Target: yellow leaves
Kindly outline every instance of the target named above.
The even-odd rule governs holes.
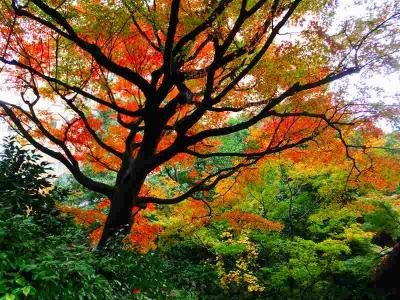
[[[222,195],[223,195],[229,192],[230,188],[232,187],[235,182],[235,179],[233,178],[227,178],[216,186],[215,191],[217,194]]]
[[[248,291],[251,292],[261,292],[265,290],[265,287],[264,287],[258,283],[258,279],[254,276],[250,274],[244,274],[244,282],[246,282],[248,286],[247,287]]]
[[[224,231],[221,235],[222,238],[232,238],[232,234],[229,232],[228,231]]]
[[[236,240],[230,232],[223,232],[221,235],[222,238],[227,238],[226,242],[229,244],[237,244],[245,246],[245,251],[241,252],[241,254],[234,259],[233,269],[231,266],[233,262],[226,262],[223,260],[229,260],[229,257],[220,255],[216,256],[214,265],[219,279],[219,284],[223,289],[228,290],[233,285],[242,288],[246,288],[249,293],[256,293],[264,291],[265,287],[261,283],[254,273],[259,267],[256,262],[258,258],[259,253],[255,244],[249,240],[247,231],[244,231]]]
[[[362,225],[357,223],[355,224],[353,224],[349,227],[344,229],[344,231],[343,235],[348,242],[350,242],[355,239],[358,239],[371,238],[376,234],[373,232],[366,232],[362,230]]]
[[[53,89],[52,89],[49,87],[39,87],[38,90],[39,93],[42,98],[46,98],[45,99],[54,101],[55,100],[57,95],[56,94]]]
[[[32,214],[33,210],[32,206],[30,206],[26,205],[26,211],[25,209],[26,217],[28,217]]]
[[[193,238],[200,239],[201,231],[204,227],[204,225],[209,223],[210,219],[208,216],[208,210],[202,201],[189,200],[180,204],[179,204],[172,208],[168,207],[163,209],[158,215],[159,223],[164,229],[160,237],[160,242],[163,246],[163,248],[167,248],[177,242],[177,237],[186,238]]]

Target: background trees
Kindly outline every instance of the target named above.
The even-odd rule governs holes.
[[[1,100],[2,114],[10,124],[35,147],[64,164],[80,184],[109,198],[111,203],[100,244],[104,244],[116,231],[130,229],[132,222],[132,208],[136,212],[150,204],[175,204],[189,198],[207,201],[209,192],[223,180],[237,174],[242,168],[252,166],[262,158],[289,149],[304,149],[311,140],[325,143],[335,135],[344,147],[344,154],[352,163],[351,170],[359,174],[368,163],[357,163],[357,149],[366,152],[378,145],[352,140],[354,128],[361,135],[372,128],[369,124],[385,112],[386,117],[397,112],[393,109],[357,101],[348,102],[327,88],[327,84],[357,72],[392,71],[398,58],[399,42],[397,23],[399,18],[398,1],[390,1],[368,8],[370,13],[367,19],[352,18],[334,26],[336,7],[334,1],[279,0],[163,1],[100,1],[1,1],[1,61],[4,66],[3,71],[21,96],[19,103]],[[251,132],[235,151],[225,151],[219,138],[246,131]],[[173,179],[168,194],[156,194],[146,186],[156,176]],[[105,183],[82,171],[82,162],[89,162],[96,170],[114,173],[115,181]],[[183,186],[179,177],[193,170]],[[288,31],[296,31],[289,39],[281,38]],[[229,157],[230,164],[214,164]],[[200,160],[202,168],[196,167]]]
[[[201,201],[189,200],[173,206],[163,206],[141,215],[136,222],[126,248],[108,252],[94,251],[88,236],[97,232],[96,218],[105,215],[102,199],[89,200],[85,191],[63,179],[51,191],[45,164],[39,155],[11,140],[2,146],[4,150],[0,158],[0,299],[26,299],[72,298],[103,299],[204,299],[259,299],[294,298],[377,299],[390,295],[395,299],[399,291],[392,263],[392,248],[398,249],[400,230],[399,196],[395,194],[400,172],[393,173],[389,178],[385,172],[374,174],[379,180],[360,180],[356,185],[353,181],[349,189],[342,190],[347,180],[348,168],[337,161],[323,167],[306,167],[288,152],[278,158],[264,160],[256,169],[244,171],[231,189],[229,182],[217,189],[222,195],[208,202],[212,210]],[[380,155],[392,162],[391,167],[398,168],[400,161],[391,154],[380,151]],[[149,241],[148,224],[161,228],[155,239]],[[25,188],[26,181],[32,184]]]

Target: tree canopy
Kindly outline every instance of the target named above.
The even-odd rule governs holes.
[[[11,87],[21,95],[19,101],[0,100],[1,116],[33,146],[64,164],[80,184],[109,198],[110,208],[102,235],[101,245],[120,230],[129,230],[138,211],[152,204],[176,204],[190,198],[207,203],[211,192],[225,179],[232,178],[266,157],[287,150],[308,151],[313,143],[324,145],[350,161],[350,177],[370,168],[369,151],[385,146],[379,143],[379,131],[373,124],[378,118],[396,116],[398,108],[380,103],[371,104],[362,99],[346,100],[339,89],[332,89],[328,84],[356,73],[368,74],[393,71],[398,65],[400,4],[396,0],[365,4],[366,16],[348,18],[338,23],[337,1],[283,0],[254,0],[186,1],[181,0],[127,1],[3,1],[0,5],[0,62]],[[86,163],[98,172],[106,171],[113,174],[113,182],[106,182],[83,171]],[[155,180],[168,180],[168,191],[158,192],[151,184]]]

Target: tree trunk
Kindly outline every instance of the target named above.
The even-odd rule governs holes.
[[[147,175],[152,169],[152,159],[161,135],[162,129],[161,123],[150,123],[145,129],[143,142],[139,152],[134,160],[129,162],[129,165],[121,169],[117,177],[117,185],[111,203],[110,211],[107,218],[102,235],[97,247],[101,249],[105,247],[115,236],[118,244],[121,238],[127,235],[131,229],[133,220],[132,209],[135,204],[139,204],[137,199],[144,182]],[[150,120],[156,119],[156,116],[149,116]]]
[[[132,226],[133,219],[132,214],[132,209],[134,205],[135,201],[134,200],[138,195],[142,184],[132,184],[126,183],[119,186],[112,199],[111,200],[110,210],[105,223],[102,235],[97,247],[99,249],[104,249],[111,240],[116,239],[117,241],[122,238],[128,234]]]
[[[400,273],[400,243],[394,244],[394,246],[392,251],[383,258],[381,262],[376,271],[375,276],[372,283],[374,287],[381,289],[390,293],[384,298],[387,299],[400,299],[400,287],[399,283]]]

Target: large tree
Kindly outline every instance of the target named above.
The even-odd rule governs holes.
[[[109,198],[111,205],[100,243],[102,247],[117,231],[128,231],[132,223],[132,207],[145,207],[148,203],[174,204],[191,197],[201,199],[222,180],[255,163],[263,157],[295,147],[304,147],[311,141],[334,134],[344,145],[348,158],[354,162],[353,169],[359,171],[353,153],[358,149],[365,151],[366,146],[351,141],[347,135],[349,131],[375,119],[379,113],[379,105],[372,106],[362,101],[344,101],[340,96],[340,89],[332,90],[328,84],[354,73],[366,74],[392,70],[398,60],[400,6],[396,0],[362,6],[365,12],[360,18],[353,16],[340,20],[337,14],[337,0],[228,0],[210,1],[164,0],[80,1],[2,0],[0,6],[0,60],[3,64],[2,69],[12,88],[20,92],[20,101],[4,99],[0,101],[2,117],[36,148],[64,164],[80,184]],[[173,178],[170,167],[180,161],[181,168],[189,169],[198,160],[202,161],[202,171],[180,188],[171,190],[170,197],[161,198],[146,187],[146,181],[165,170]],[[110,185],[91,178],[81,170],[86,161],[96,167],[116,174],[114,184]],[[225,151],[219,139],[224,136],[240,133],[248,129],[251,133],[237,151]],[[215,158],[231,158],[229,164],[217,164]]]

